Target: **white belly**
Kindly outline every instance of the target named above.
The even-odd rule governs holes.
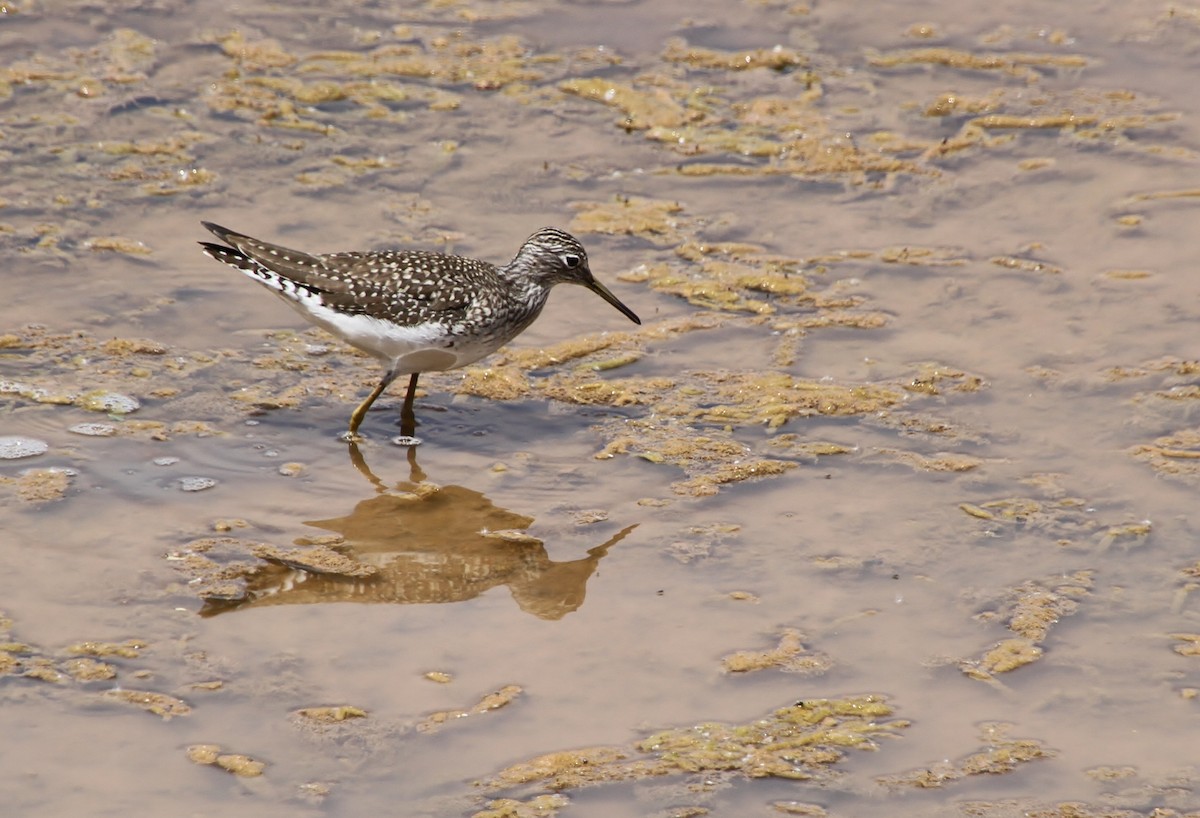
[[[447,325],[435,322],[406,327],[365,315],[349,315],[332,310],[311,296],[296,300],[286,299],[290,305],[309,320],[353,346],[380,360],[398,375],[454,369],[474,362],[484,357],[500,345],[473,344],[469,339],[450,337]]]

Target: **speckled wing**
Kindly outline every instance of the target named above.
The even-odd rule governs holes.
[[[230,246],[202,243],[209,255],[258,279],[287,298],[298,300],[306,296],[318,296],[322,304],[345,315],[366,315],[390,320],[402,325],[461,320],[476,294],[496,282],[494,266],[473,259],[419,251],[350,252],[316,255],[263,241],[207,222],[203,225]]]
[[[496,272],[493,265],[467,258],[420,251],[386,251],[371,253],[349,252],[319,256],[322,266],[310,278],[310,283],[320,288],[324,303],[346,314],[367,314],[405,325],[434,321],[454,321],[465,315],[477,294],[496,283]]]

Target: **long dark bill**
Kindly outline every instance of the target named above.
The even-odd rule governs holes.
[[[597,280],[594,279],[585,286],[590,290],[598,295],[636,324],[640,325],[642,323],[639,317],[628,307],[624,304],[605,286]]]

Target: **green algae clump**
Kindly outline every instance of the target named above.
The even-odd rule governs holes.
[[[1008,773],[1029,762],[1054,757],[1055,752],[1036,739],[1014,739],[1007,736],[1011,725],[989,722],[980,726],[980,740],[985,745],[983,749],[954,761],[941,761],[924,768],[880,779],[884,785],[924,789],[941,788],[946,784],[971,775],[996,775]],[[1064,815],[1077,815],[1073,812]]]
[[[472,814],[471,818],[553,818],[562,809],[568,806],[570,802],[565,796],[556,793],[537,795],[526,801],[505,798],[490,800],[483,809]]]
[[[901,720],[888,720],[894,711],[882,696],[866,695],[843,698],[807,700],[776,710],[765,718],[738,725],[709,723],[658,732],[627,748],[598,747],[547,754],[506,768],[480,784],[493,790],[531,783],[555,791],[601,784],[683,774],[739,773],[749,778],[774,777],[802,780],[817,778],[844,757],[844,749],[877,750],[876,738],[892,735],[909,724]]]
[[[688,413],[690,419],[714,422],[733,422],[761,424],[776,429],[795,417],[812,415],[845,416],[873,414],[898,405],[904,400],[903,393],[890,386],[868,384],[846,385],[800,379],[787,373],[769,371],[753,372],[698,373],[697,378],[707,389],[714,400]]]
[[[215,766],[239,777],[257,777],[263,774],[266,766],[264,762],[258,761],[246,755],[222,753],[219,745],[211,744],[202,744],[188,747],[186,751],[186,757],[195,764]]]
[[[432,713],[417,726],[417,731],[423,733],[431,733],[436,731],[442,726],[448,723],[497,710],[506,707],[523,694],[523,689],[517,685],[506,685],[501,688],[485,696],[478,702],[466,710],[456,710],[440,711]]]
[[[682,63],[694,68],[717,69],[736,71],[764,68],[782,71],[808,66],[809,60],[793,50],[779,46],[743,51],[720,51],[692,46],[680,38],[672,38],[667,42],[663,57],[667,62]]]
[[[117,657],[133,659],[140,657],[140,652],[147,647],[147,643],[137,639],[131,639],[121,643],[88,641],[77,643],[68,648],[69,653],[86,656],[99,657]]]
[[[868,60],[872,65],[883,68],[917,65],[936,65],[960,70],[995,71],[1026,77],[1034,77],[1034,68],[1080,69],[1087,66],[1088,61],[1084,56],[1070,54],[1064,55],[1025,53],[980,54],[947,48],[936,47],[898,51],[873,57]]]
[[[1079,606],[1078,600],[1090,596],[1093,583],[1092,572],[1086,570],[1058,578],[1053,582],[1028,581],[1007,590],[1006,597],[995,610],[983,612],[977,618],[985,621],[1006,618],[1007,629],[1014,635],[999,642],[977,659],[960,661],[959,668],[970,678],[988,682],[994,682],[994,674],[1010,672],[1039,660],[1044,652],[1041,645],[1046,639],[1051,628],[1063,618],[1075,613]]]
[[[156,692],[120,689],[108,690],[102,695],[106,698],[133,705],[160,717],[165,721],[177,716],[182,716],[190,714],[191,708],[187,703],[175,697]]]
[[[367,718],[368,712],[355,706],[343,705],[341,706],[333,706],[304,708],[296,711],[296,715],[313,722],[327,724],[341,722],[351,719]]]
[[[624,116],[620,123],[626,130],[646,130],[657,127],[672,128],[682,125],[689,119],[688,112],[663,88],[641,88],[597,78],[576,78],[561,82],[558,89],[567,94],[577,96],[611,106],[622,112]]]
[[[742,650],[723,657],[722,664],[726,671],[733,673],[747,673],[770,668],[776,668],[786,671],[806,673],[822,673],[832,665],[831,659],[823,654],[811,652],[803,645],[801,632],[788,628],[783,631],[778,645],[774,648],[761,651]]]
[[[1184,429],[1173,434],[1156,438],[1153,443],[1136,447],[1130,451],[1136,459],[1147,462],[1157,473],[1177,478],[1185,478],[1193,481],[1200,477],[1200,429]]]
[[[71,472],[60,468],[53,467],[27,470],[18,477],[0,476],[0,486],[13,487],[18,497],[22,502],[32,505],[38,505],[63,499],[71,485]]]
[[[680,238],[679,231],[685,220],[679,216],[684,208],[676,201],[621,196],[610,202],[581,202],[575,205],[576,213],[570,224],[570,229],[576,232],[637,236],[659,244],[672,243]]]

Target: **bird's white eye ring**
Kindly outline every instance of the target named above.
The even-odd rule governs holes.
[[[561,257],[564,264],[568,269],[576,269],[581,265],[582,259],[579,255],[568,253]]]

